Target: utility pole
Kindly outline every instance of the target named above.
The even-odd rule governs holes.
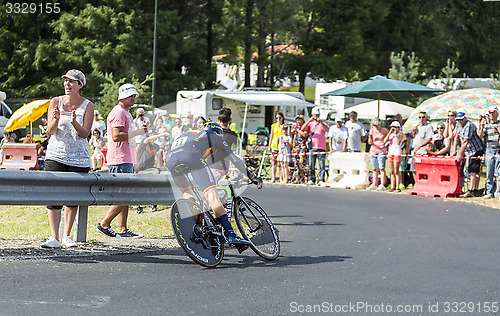
[[[157,0],[155,0],[154,22],[154,29],[153,50],[153,67],[152,71],[153,73],[152,86],[151,105],[154,109],[155,106],[155,102],[156,84],[156,52],[157,32],[157,12],[158,8],[157,4]]]

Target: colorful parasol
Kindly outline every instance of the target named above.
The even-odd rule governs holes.
[[[462,111],[466,113],[467,118],[474,120],[479,120],[480,115],[484,115],[488,107],[492,106],[496,106],[500,108],[500,91],[486,88],[476,88],[474,89],[467,89],[451,91],[428,99],[421,103],[412,113],[406,122],[403,127],[408,128],[418,125],[418,115],[420,111],[426,111],[431,121],[432,120],[437,121],[445,120],[449,111],[454,110],[458,112]]]

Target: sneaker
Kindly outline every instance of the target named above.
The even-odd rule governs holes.
[[[145,236],[142,234],[138,234],[131,232],[133,231],[127,230],[126,232],[122,233],[116,233],[117,237],[126,238],[141,238]]]
[[[314,185],[315,183],[315,182],[311,180],[307,182],[307,185]]]
[[[378,191],[384,191],[387,189],[381,184],[375,189]]]
[[[67,236],[63,238],[61,242],[62,247],[67,247],[65,248],[72,247],[78,247],[77,243],[73,241],[71,237]]]
[[[250,242],[241,238],[234,234],[235,235],[229,235],[228,239],[228,243],[233,246],[249,246],[250,244]]]
[[[405,186],[402,184],[399,185],[399,190],[405,190]]]
[[[101,233],[109,237],[122,237],[116,233],[111,227],[107,228],[102,227],[100,223],[98,223],[97,230]]]
[[[474,196],[473,192],[469,190],[470,191],[468,191],[464,194],[459,197],[466,198],[474,197]]]
[[[486,195],[485,194],[484,199],[491,199],[494,197],[490,195]]]
[[[484,189],[475,189],[477,190],[473,190],[473,193],[474,197],[479,197],[483,196],[484,192]]]
[[[41,244],[41,247],[44,248],[60,248],[61,246],[61,242],[60,242],[56,239],[52,237],[51,236],[48,240]]]
[[[367,188],[365,189],[368,190],[375,190],[376,189],[376,185],[372,184]]]

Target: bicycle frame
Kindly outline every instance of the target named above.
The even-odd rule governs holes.
[[[233,184],[229,184],[224,186],[217,186],[215,190],[224,190],[227,195],[227,201],[225,207],[226,212],[228,216],[229,221],[231,221],[232,216],[235,211],[235,207],[241,203],[246,204],[246,202],[235,192]],[[257,227],[252,227],[246,215],[247,214],[242,214],[246,224],[249,228],[252,233],[260,229],[263,225],[262,223],[253,213],[250,208],[247,207],[252,214],[254,218],[258,223]]]

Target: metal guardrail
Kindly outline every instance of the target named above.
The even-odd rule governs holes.
[[[27,171],[5,171],[0,171],[0,205],[79,205],[79,210],[75,222],[74,229],[75,241],[86,241],[88,206],[93,205],[165,205],[175,200],[171,185],[171,178],[169,174],[124,174],[53,172]]]

